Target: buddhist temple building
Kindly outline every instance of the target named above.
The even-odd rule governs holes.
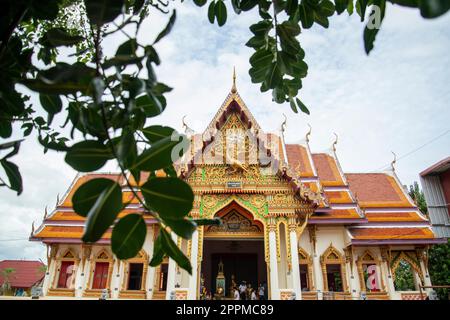
[[[234,82],[231,91],[203,133],[196,134],[185,124],[186,134],[191,141],[189,149],[174,165],[179,177],[191,184],[195,197],[191,218],[220,218],[223,224],[198,227],[189,241],[173,235],[176,243],[189,258],[193,268],[192,276],[179,267],[174,260],[166,258],[159,267],[149,267],[158,225],[151,215],[145,215],[148,231],[144,247],[136,257],[123,261],[116,258],[110,248],[110,230],[96,244],[84,244],[81,240],[85,219],[74,212],[71,199],[78,187],[90,179],[101,177],[122,181],[125,206],[119,217],[145,209],[134,198],[122,175],[111,173],[79,174],[51,212],[46,212],[42,224],[30,235],[30,240],[42,242],[47,248],[48,269],[44,280],[43,293],[46,297],[99,298],[106,288],[109,299],[202,299],[202,292],[217,293],[220,286],[224,298],[231,297],[231,288],[244,282],[255,288],[262,286],[268,299],[320,300],[325,299],[420,299],[419,287],[432,285],[427,268],[427,254],[429,246],[445,241],[435,235],[426,216],[421,213],[398,179],[393,165],[389,171],[376,173],[343,173],[336,151],[336,141],[327,153],[313,153],[310,149],[311,130],[298,128],[300,135],[305,137],[301,143],[291,144],[284,141],[284,123],[279,133],[265,133],[241,98]],[[408,283],[396,281],[399,274],[409,279]],[[140,189],[135,182],[133,188]]]

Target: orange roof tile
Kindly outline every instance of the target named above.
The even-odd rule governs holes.
[[[55,213],[50,216],[47,220],[50,221],[83,221],[87,218],[81,216],[76,213],[72,211],[56,211]],[[119,213],[118,217],[120,218],[127,215],[138,211],[137,209],[124,209]]]
[[[311,216],[311,219],[317,220],[334,219],[362,219],[355,209],[351,208],[353,209],[332,209],[332,210],[328,212],[324,212],[319,214],[315,214]]]
[[[402,189],[392,176],[382,173],[358,173],[356,174],[346,174],[350,189],[357,198],[358,202],[361,207],[415,207],[408,200]]]
[[[330,204],[336,204],[353,203],[353,201],[350,196],[350,194],[346,191],[326,191],[324,192]]]
[[[312,154],[314,164],[317,170],[318,175],[321,182],[323,186],[344,186],[345,184],[338,169],[337,164],[335,159],[327,154],[321,153],[319,154]]]
[[[62,238],[81,239],[83,234],[84,226],[54,226],[46,225],[39,233],[33,236],[33,238]],[[102,239],[111,239],[111,231],[108,229],[102,237]]]
[[[119,180],[119,184],[121,181],[121,175],[119,174],[86,174],[88,175],[84,175],[77,179],[73,185],[70,189],[62,204],[59,206],[68,207],[72,207],[72,197],[75,192],[81,185],[90,180],[97,178],[104,178],[114,180]]]
[[[314,175],[311,163],[310,162],[306,148],[300,145],[296,144],[286,144],[286,151],[289,164],[292,169],[297,174],[301,177],[313,177]]]
[[[433,232],[429,228],[425,227],[392,227],[388,228],[384,227],[379,228],[350,228],[349,230],[354,239],[362,240],[381,239],[387,239],[391,240],[396,239],[435,239]]]
[[[411,211],[406,212],[366,212],[366,216],[370,222],[420,222],[427,221],[422,218],[417,212]]]

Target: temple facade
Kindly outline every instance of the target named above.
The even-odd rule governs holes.
[[[263,286],[268,299],[421,299],[427,294],[420,295],[420,286],[431,286],[427,265],[428,246],[444,241],[435,236],[428,221],[405,191],[394,170],[376,173],[343,173],[336,152],[336,142],[327,153],[312,153],[309,146],[310,134],[306,128],[298,128],[300,135],[305,137],[300,143],[290,144],[284,142],[284,123],[277,134],[265,133],[242,100],[234,84],[231,91],[204,132],[197,135],[185,124],[186,134],[192,143],[184,156],[174,164],[178,174],[189,183],[196,195],[190,216],[194,218],[220,218],[223,224],[198,227],[189,241],[172,234],[176,243],[189,258],[193,267],[192,276],[177,266],[174,260],[166,258],[159,267],[149,267],[154,241],[158,233],[158,225],[149,213],[145,216],[148,230],[143,250],[134,258],[124,261],[115,258],[109,246],[111,231],[106,232],[101,240],[94,244],[84,244],[81,240],[85,220],[73,211],[71,199],[77,188],[90,179],[101,177],[122,181],[125,207],[120,216],[145,211],[135,198],[120,174],[79,174],[51,213],[46,212],[41,225],[30,235],[30,240],[42,242],[47,248],[48,267],[43,286],[43,296],[59,298],[99,298],[106,288],[110,299],[200,299],[202,292],[216,293],[221,286],[224,298],[230,297],[232,287],[244,281],[255,288]],[[139,184],[133,183],[132,187],[139,191]]]

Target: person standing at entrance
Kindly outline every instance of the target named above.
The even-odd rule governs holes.
[[[265,300],[264,294],[265,296],[265,290],[263,285],[261,284],[260,283],[258,290],[259,301],[260,300]]]
[[[251,300],[257,300],[256,291],[257,290],[252,289],[251,296]]]
[[[246,289],[247,289],[246,283],[244,280],[239,287],[240,294],[240,298],[241,300],[245,300]]]
[[[234,286],[233,292],[234,292],[233,294],[234,300],[240,300],[240,295],[238,289],[235,287]]]

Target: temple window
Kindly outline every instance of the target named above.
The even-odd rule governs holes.
[[[357,264],[361,291],[369,293],[374,292],[379,292],[384,290],[382,280],[381,272],[380,263],[371,252],[367,251],[357,259]]]
[[[59,271],[59,275],[58,279],[57,288],[69,288],[69,289],[73,288],[73,283],[72,279],[74,275],[74,265],[75,265],[74,261],[62,261],[61,264]]]
[[[403,260],[401,260],[398,265],[395,271],[394,282],[394,286],[397,292],[398,291],[413,291],[417,290],[417,285],[414,278],[414,272],[411,266],[407,261]]]
[[[312,260],[310,256],[304,249],[300,248],[299,249],[299,262],[300,274],[301,290],[304,291],[313,291],[315,290],[313,282],[312,272],[313,268],[312,264]]]
[[[347,279],[346,281],[345,259],[343,255],[331,245],[330,245],[321,257],[321,261],[323,277],[324,285],[324,291],[328,292],[348,292]]]
[[[91,263],[91,275],[89,280],[89,284],[87,287],[93,290],[109,289],[113,266],[113,261],[110,254],[105,250],[101,250],[95,257]]]
[[[159,277],[158,290],[161,291],[166,291],[167,287],[168,268],[168,263],[162,263],[160,266],[159,273]]]
[[[418,291],[420,286],[423,281],[423,274],[422,274],[419,262],[416,259],[414,253],[410,252],[402,251],[393,254],[393,258],[391,262],[391,272],[393,277],[394,285],[396,291]]]
[[[146,292],[146,281],[148,266],[148,257],[145,251],[141,250],[137,256],[124,262],[124,275],[122,283],[122,289],[119,293],[119,298],[145,298]]]
[[[75,282],[76,272],[79,260],[70,249],[63,252],[60,256],[56,258],[57,264],[55,275],[52,286],[49,290],[55,289],[68,290],[73,291],[75,286]],[[49,292],[50,296],[53,292]]]
[[[130,263],[129,268],[129,276],[127,290],[141,290],[142,285],[143,265],[142,263]]]

